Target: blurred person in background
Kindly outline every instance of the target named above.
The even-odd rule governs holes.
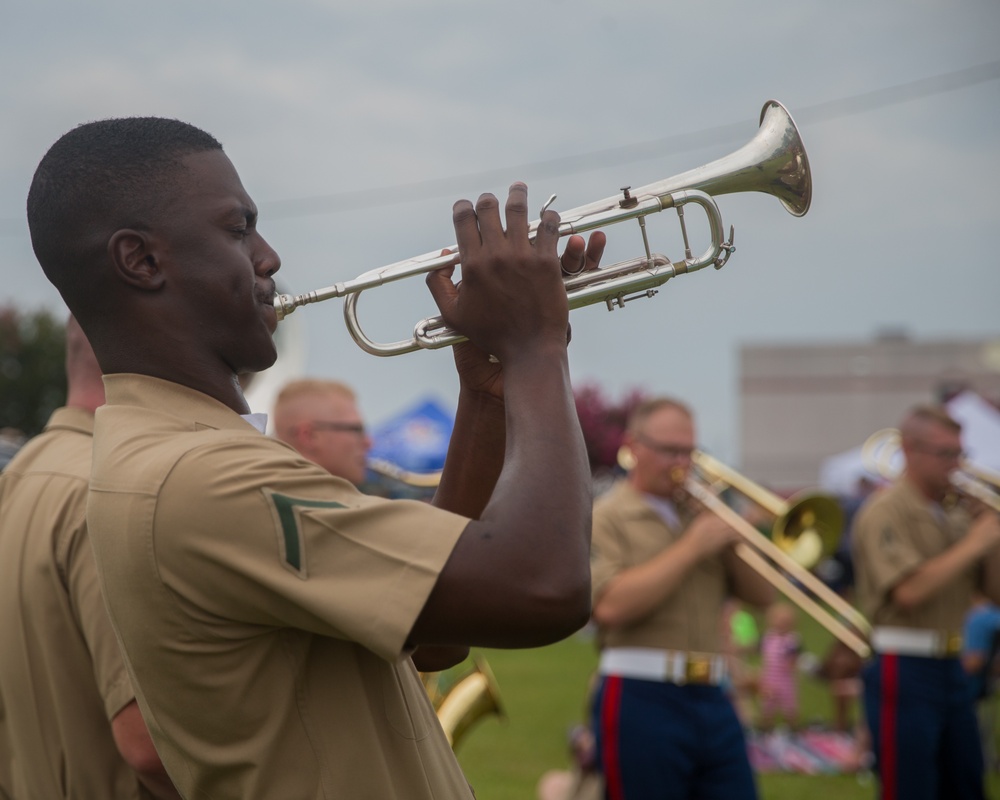
[[[364,483],[367,469],[366,458],[372,444],[358,407],[355,392],[347,385],[338,381],[317,379],[297,379],[284,384],[276,399],[273,409],[274,435],[294,448],[302,455],[334,475],[359,486]]]
[[[179,797],[166,775],[139,710],[100,591],[85,517],[95,409],[105,402],[102,375],[92,349],[75,319],[70,318],[66,327],[66,367],[68,394],[65,406],[54,411],[43,432],[23,446],[0,476],[0,711],[0,782],[10,781],[9,796],[16,798],[79,798],[89,800]]]
[[[962,456],[961,426],[940,406],[919,406],[909,411],[900,425],[900,442],[906,469],[890,487],[873,495],[858,512],[852,541],[858,602],[872,625],[871,644],[874,655],[863,669],[865,711],[883,800],[929,800],[946,797],[962,800],[982,800],[984,796],[983,761],[975,714],[960,656],[963,621],[977,589],[994,600],[1000,599],[1000,517],[979,503],[949,503],[955,493],[950,474],[959,467]]]
[[[761,662],[759,682],[759,697],[760,713],[758,724],[762,731],[772,731],[778,715],[793,732],[799,727],[799,716],[797,662],[803,648],[801,638],[796,630],[797,618],[795,609],[786,602],[776,602],[767,609],[765,616],[765,627],[761,640]]]
[[[720,623],[728,596],[762,608],[774,600],[774,588],[735,554],[734,547],[743,538],[717,515],[702,509],[684,490],[696,441],[693,415],[686,405],[670,398],[654,398],[639,405],[631,414],[624,437],[623,458],[628,474],[595,503],[591,564],[594,620],[600,649],[599,680],[593,710],[596,751],[608,798],[630,800],[715,798],[737,800],[757,797],[742,724],[726,691],[726,658]]]
[[[962,664],[969,677],[970,691],[977,713],[986,769],[993,771],[1000,770],[996,739],[997,705],[996,701],[997,687],[1000,682],[1000,607],[981,594],[977,594],[975,601],[965,618],[961,658]]]

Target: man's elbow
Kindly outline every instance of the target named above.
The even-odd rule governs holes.
[[[537,646],[558,642],[577,632],[589,622],[591,614],[590,580],[587,580],[572,590],[561,592],[557,595],[537,599],[535,611],[532,615],[534,634],[538,638]]]
[[[124,741],[120,739],[117,743],[120,755],[125,762],[141,777],[148,777],[155,778],[165,776],[165,770],[150,737],[133,736]]]
[[[891,594],[891,600],[893,605],[900,611],[908,613],[917,609],[924,601],[924,597],[905,583],[895,586]]]
[[[628,617],[618,608],[612,603],[604,600],[593,606],[592,617],[595,624],[601,628],[610,629],[621,627],[629,621]]]
[[[133,699],[112,721],[112,733],[117,748],[123,760],[132,768],[143,783],[149,785],[158,785],[169,782],[166,771],[152,741],[147,728],[141,716],[137,703]]]

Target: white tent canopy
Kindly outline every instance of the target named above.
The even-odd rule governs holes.
[[[974,392],[967,391],[958,395],[947,403],[947,409],[954,419],[962,424],[963,430],[962,437],[963,445],[970,463],[1000,473],[1000,411]],[[863,478],[878,482],[882,478],[867,469],[862,460],[862,445],[827,458],[820,465],[819,485],[824,491],[847,496],[854,493],[859,481]]]

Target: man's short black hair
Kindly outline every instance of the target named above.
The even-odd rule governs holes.
[[[27,200],[27,214],[33,249],[49,280],[63,293],[78,281],[87,281],[80,269],[104,253],[110,234],[121,228],[145,229],[150,217],[172,200],[171,188],[185,155],[223,148],[213,136],[185,122],[152,116],[108,119],[81,124],[61,137],[44,156],[36,169]]]

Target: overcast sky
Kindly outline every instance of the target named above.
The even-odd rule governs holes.
[[[884,329],[904,330],[915,339],[1000,337],[1000,266],[996,241],[1000,172],[1000,5],[994,0],[702,2],[541,0],[496,3],[450,0],[171,2],[9,3],[0,32],[0,244],[4,266],[0,304],[65,310],[32,257],[23,205],[34,168],[52,141],[80,122],[111,116],[158,115],[188,120],[220,139],[261,211],[260,229],[284,260],[278,283],[298,294],[452,243],[451,202],[526,180],[535,210],[552,193],[563,210],[686,171],[727,154],[752,139],[765,100],[780,99],[797,121],[813,167],[813,204],[807,216],[795,219],[763,193],[719,197],[724,223],[735,226],[737,251],[723,271],[707,270],[670,281],[657,296],[609,313],[600,305],[574,312],[571,363],[576,383],[597,383],[615,400],[632,388],[675,394],[692,403],[699,415],[701,443],[719,456],[739,461],[738,352],[742,344],[867,341]],[[344,330],[341,300],[299,309],[292,317],[301,338],[285,369],[345,379],[355,386],[372,425],[429,395],[453,407],[457,387],[448,350],[380,360],[359,350]],[[409,337],[416,319],[434,312],[421,279],[366,296],[358,303],[369,336],[391,340]],[[676,217],[668,211],[648,220],[652,248],[680,258]],[[608,264],[642,252],[635,225],[609,227]]]

